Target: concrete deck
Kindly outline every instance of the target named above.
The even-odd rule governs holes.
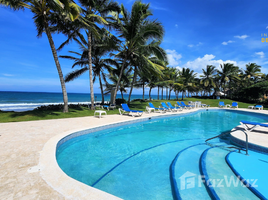
[[[60,139],[69,134],[78,131],[109,124],[139,119],[144,118],[190,112],[186,110],[182,112],[167,113],[165,114],[155,113],[145,114],[141,117],[137,117],[114,115],[103,116],[103,118],[89,117],[84,117],[64,119],[36,121],[5,123],[0,123],[0,200],[13,199],[72,199],[120,199],[111,195],[81,183],[69,177],[61,171],[56,162],[55,155],[55,146]],[[249,140],[268,147],[268,135],[253,132]],[[268,114],[268,111],[256,111],[248,109],[239,109],[244,111]],[[195,111],[198,109],[194,109],[190,111]]]

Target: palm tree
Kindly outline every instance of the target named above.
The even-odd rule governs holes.
[[[93,69],[93,81],[94,83],[96,79],[98,76],[102,97],[102,104],[104,104],[104,93],[103,88],[102,79],[106,79],[104,71],[105,69],[109,71],[110,73],[111,69],[112,68],[108,65],[115,62],[113,60],[108,58],[104,58],[109,52],[114,51],[117,49],[118,39],[112,35],[105,29],[104,28],[100,30],[100,38],[92,38],[92,51],[91,50]],[[76,66],[81,66],[81,69],[75,70],[71,72],[66,75],[65,80],[67,82],[71,81],[77,78],[84,73],[89,70],[88,63],[88,42],[84,37],[81,41],[77,39],[75,39],[76,41],[79,45],[80,49],[82,49],[82,53],[81,53],[70,51],[69,52],[79,56],[78,58],[73,56],[60,56],[61,58],[65,58],[69,59],[74,60],[74,63],[72,67],[73,68]]]
[[[261,72],[261,66],[260,66],[255,63],[248,63],[250,64],[246,64],[246,70],[244,70],[244,81],[245,79],[247,83],[247,87],[248,86],[255,81],[263,75]]]
[[[148,44],[145,44],[139,47],[141,48],[137,51],[140,54],[136,54],[132,57],[130,59],[131,64],[134,65],[134,73],[133,80],[131,86],[130,93],[129,91],[128,105],[130,102],[130,100],[134,84],[135,83],[138,72],[141,72],[148,75],[153,74],[156,76],[161,75],[164,68],[164,64],[167,59],[166,53],[165,50],[160,47],[160,42],[157,42],[153,41]]]
[[[180,75],[182,78],[183,83],[182,90],[182,100],[184,96],[184,92],[185,94],[187,90],[188,91],[188,95],[189,97],[189,92],[188,90],[193,84],[195,78],[197,74],[198,73],[194,73],[194,71],[188,68],[183,68],[181,72],[180,71]]]
[[[221,83],[221,85],[223,89],[224,95],[226,92],[226,83],[229,83],[229,90],[230,88],[230,84],[231,80],[238,80],[240,79],[238,75],[239,71],[239,68],[230,63],[223,63],[225,64],[221,65],[220,64],[221,70],[222,71],[218,70],[217,71],[220,77]]]
[[[207,69],[202,69],[203,71],[203,75],[200,75],[201,78],[200,83],[201,84],[205,86],[205,88],[208,90],[209,94],[212,87],[215,88],[216,86],[216,84],[214,82],[215,75],[217,71],[216,72],[215,66],[211,65],[207,65],[206,68]]]
[[[120,18],[118,14],[114,13],[113,18],[113,23],[116,27],[120,35],[120,38],[124,38],[124,43],[121,47],[119,54],[117,54],[117,57],[122,58],[123,62],[120,74],[118,78],[118,81],[116,85],[116,90],[117,91],[123,72],[126,66],[127,61],[134,57],[134,55],[139,55],[139,51],[144,43],[145,45],[148,40],[154,40],[161,41],[163,37],[164,31],[163,27],[161,23],[155,20],[153,21],[147,17],[153,15],[149,9],[149,4],[145,4],[139,1],[135,1],[132,7],[131,13],[130,14],[122,4],[121,7],[121,13]],[[150,62],[148,58],[144,58],[149,64]],[[115,93],[113,99],[114,102],[116,97],[116,92]]]
[[[62,19],[72,21],[78,18],[80,16],[81,8],[72,1],[54,0],[49,1],[47,0],[42,0],[38,1],[34,0],[16,0],[18,1],[10,0],[1,0],[0,3],[1,4],[10,8],[14,10],[22,10],[27,7],[34,15],[33,19],[36,26],[38,32],[37,36],[40,37],[44,31],[45,32],[49,41],[49,42],[60,79],[63,96],[64,106],[63,112],[68,112],[68,100],[66,88],[62,72],[54,42],[51,33],[50,25],[54,25],[58,22],[54,19]]]
[[[90,90],[91,102],[91,109],[94,110],[94,100],[93,79],[92,56],[92,42],[93,38],[100,39],[100,35],[101,29],[100,31],[99,25],[105,25],[110,27],[110,24],[106,20],[108,16],[109,12],[120,12],[120,8],[117,2],[110,0],[79,0],[80,5],[82,5],[83,9],[82,15],[84,20],[79,23],[66,24],[62,24],[59,26],[57,28],[64,32],[69,38],[61,45],[59,49],[63,48],[67,44],[72,40],[78,37],[82,40],[84,40],[84,36],[80,33],[81,29],[85,30],[87,38],[88,59],[89,73]]]
[[[118,78],[120,74],[122,66],[122,63],[115,65],[116,67],[117,68],[113,69],[112,70],[108,77],[111,82],[110,84],[108,81],[106,81],[106,85],[105,94],[109,94],[113,90],[116,85],[118,81]],[[133,75],[132,74],[132,68],[126,68],[123,72],[123,74],[119,83],[119,85],[118,90],[120,91],[122,98],[124,100],[123,93],[127,93],[127,89],[130,85],[130,81]]]

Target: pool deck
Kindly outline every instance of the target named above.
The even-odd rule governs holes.
[[[163,114],[157,113],[143,114],[142,117],[134,117],[123,115],[112,115],[104,116],[100,119],[92,116],[88,117],[84,117],[63,119],[35,121],[4,123],[0,123],[0,200],[13,199],[27,200],[32,199],[111,199],[120,199],[109,194],[88,186],[69,177],[61,171],[56,162],[55,155],[55,146],[59,140],[65,136],[74,132],[110,124],[129,121],[151,117],[185,113],[196,111],[197,109],[185,110],[181,112],[167,113]],[[249,134],[249,142],[251,142],[268,148],[268,134],[262,134],[259,130],[264,131],[267,133],[268,129],[263,128],[259,128]],[[268,114],[268,111],[262,110],[261,111],[246,109],[239,109],[237,110],[252,112]],[[241,134],[234,134],[234,137],[244,140],[245,136]]]

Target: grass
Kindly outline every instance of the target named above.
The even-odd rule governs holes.
[[[69,109],[69,113],[64,113],[61,111],[37,111],[33,110],[33,111],[18,112],[4,111],[0,111],[0,122],[14,122],[25,121],[42,120],[51,119],[70,118],[77,117],[92,116],[94,115],[94,111],[89,109],[90,108],[82,107],[78,109]],[[225,104],[232,104],[233,100],[225,99],[220,100],[214,99],[208,99],[188,98],[184,98],[185,103],[186,102],[191,101],[201,101],[202,103],[210,105],[210,107],[218,107],[219,100],[220,101],[224,101]],[[144,111],[146,107],[147,105],[148,107],[148,102],[141,102],[138,101],[131,103],[129,107],[132,109],[135,109]],[[175,105],[176,101],[177,100],[152,100],[154,101],[149,101],[153,103],[155,107],[159,107],[161,102],[169,102],[173,105]],[[238,102],[239,108],[249,108],[247,107],[254,104],[242,103],[244,102]],[[113,114],[119,114],[118,108],[114,110],[110,110],[108,111],[106,110],[108,115]]]

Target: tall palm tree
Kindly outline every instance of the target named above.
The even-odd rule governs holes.
[[[220,65],[221,69],[221,71],[219,70],[217,70],[218,75],[219,74],[221,82],[221,85],[223,89],[224,95],[226,92],[226,83],[229,83],[229,90],[230,88],[230,84],[231,80],[238,80],[240,79],[238,74],[239,72],[239,67],[232,65],[234,64],[228,63],[224,63],[222,66],[222,64]]]
[[[94,47],[91,52],[93,68],[93,81],[94,83],[96,79],[98,76],[101,91],[102,99],[102,105],[104,102],[104,93],[103,88],[102,79],[106,79],[104,71],[105,69],[109,71],[110,73],[111,69],[112,68],[108,65],[111,63],[115,63],[113,62],[115,61],[109,58],[104,58],[109,52],[114,51],[117,49],[118,39],[112,35],[105,29],[104,28],[100,30],[100,38],[92,38],[92,47]],[[71,72],[66,75],[65,80],[67,82],[71,81],[77,78],[84,73],[89,70],[88,55],[88,41],[84,38],[81,35],[82,40],[75,39],[75,40],[79,45],[79,46],[82,51],[82,53],[75,52],[73,51],[69,51],[69,52],[79,56],[78,58],[73,56],[60,56],[61,58],[65,58],[70,59],[74,61],[72,68],[76,66],[80,66],[82,68]]]
[[[188,95],[189,95],[189,91],[188,90],[193,84],[195,78],[197,74],[198,73],[194,73],[194,70],[192,70],[188,68],[183,68],[181,72],[180,73],[180,74],[182,78],[183,83],[182,92],[182,100],[184,96],[184,92],[185,94],[187,90],[188,91]]]
[[[72,40],[78,37],[83,41],[83,35],[80,33],[81,29],[85,30],[87,38],[88,59],[89,73],[90,90],[91,102],[91,109],[94,110],[94,97],[93,80],[92,55],[92,38],[100,38],[100,33],[101,31],[99,25],[103,25],[111,27],[107,20],[106,20],[110,12],[120,12],[120,8],[117,2],[110,0],[78,0],[83,9],[82,15],[84,20],[79,23],[65,24],[61,24],[63,25],[56,27],[68,35],[68,39],[61,45],[59,49],[63,48],[67,44]]]
[[[137,54],[130,58],[130,63],[135,66],[134,67],[134,75],[129,94],[128,103],[129,105],[134,83],[135,83],[138,72],[142,72],[145,74],[150,75],[148,74],[153,74],[156,76],[161,75],[164,68],[164,64],[167,59],[166,53],[165,50],[160,47],[160,42],[153,41],[148,44],[143,44],[137,52],[139,53]]]
[[[58,22],[54,19],[63,19],[71,21],[77,19],[80,15],[81,10],[80,7],[70,0],[49,0],[51,1],[45,0],[39,0],[41,1],[33,0],[0,0],[0,4],[8,7],[14,10],[23,10],[26,8],[30,9],[30,10],[34,15],[33,19],[36,26],[38,32],[37,36],[40,37],[44,31],[47,36],[52,52],[60,80],[63,95],[64,107],[63,112],[68,112],[68,100],[66,88],[62,72],[54,42],[51,34],[51,30],[50,25],[54,25]]]
[[[111,93],[111,92],[116,85],[118,81],[120,73],[121,73],[122,63],[116,65],[115,64],[116,68],[112,69],[111,73],[108,75],[110,82],[106,81],[106,85],[105,94],[107,94]],[[119,83],[120,83],[118,89],[120,91],[122,98],[124,100],[123,93],[127,93],[127,89],[130,85],[130,81],[133,75],[132,72],[132,68],[125,68],[125,71],[124,69],[123,74]]]
[[[121,78],[126,65],[127,60],[130,60],[134,55],[138,55],[140,46],[147,43],[143,41],[154,40],[161,41],[163,37],[164,31],[162,24],[158,21],[149,19],[152,14],[149,8],[149,4],[145,4],[140,1],[135,1],[132,7],[131,13],[130,14],[122,4],[121,7],[121,11],[120,16],[114,12],[113,19],[113,23],[116,27],[120,35],[119,37],[125,41],[121,47],[119,54],[117,54],[118,57],[123,58],[123,62],[120,74],[118,78],[118,81],[116,85],[116,91],[112,100],[115,101],[116,95]],[[148,58],[143,59],[150,63]]]
[[[201,78],[200,83],[201,84],[205,86],[205,87],[208,91],[210,93],[211,88],[215,88],[216,86],[216,84],[214,82],[215,75],[217,72],[215,68],[216,68],[216,67],[212,65],[208,65],[207,64],[206,69],[202,69],[203,71],[203,75],[200,75]]]
[[[247,83],[247,87],[248,86],[259,78],[264,74],[262,73],[261,72],[261,66],[260,66],[255,63],[248,63],[250,64],[246,64],[246,70],[244,70],[244,79]]]

